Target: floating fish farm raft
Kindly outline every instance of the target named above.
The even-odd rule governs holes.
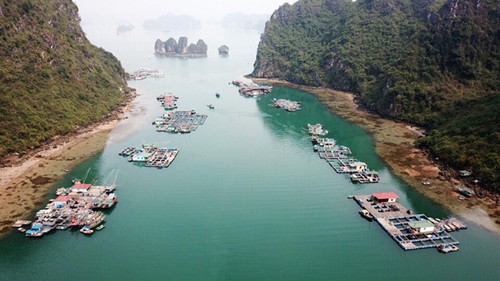
[[[151,145],[144,145],[138,148],[134,147],[125,147],[119,154],[120,156],[127,157],[128,162],[135,162],[144,163],[145,167],[167,168],[175,159],[179,151],[178,149],[174,148],[162,148]]]
[[[255,97],[269,93],[273,90],[271,86],[263,86],[253,83],[247,83],[239,80],[235,80],[231,82],[233,83],[232,84],[237,86],[240,87],[239,92],[245,96],[250,97]]]
[[[328,134],[328,130],[324,129],[321,124],[308,124],[308,131],[311,137],[311,141],[313,144],[313,148],[318,154],[320,158],[325,160],[337,173],[347,173],[351,174],[350,178],[353,183],[375,183],[379,182],[379,176],[377,172],[368,170],[366,163],[360,161],[354,158],[350,157],[351,151],[348,147],[337,144],[335,139],[323,137]]]
[[[359,214],[370,220],[374,219],[391,237],[399,246],[405,250],[412,250],[430,248],[447,249],[449,245],[458,245],[459,241],[452,237],[449,232],[467,228],[467,226],[455,218],[445,219],[436,219],[428,217],[423,214],[415,214],[398,202],[399,196],[393,192],[380,192],[369,195],[358,195],[353,197],[362,209]],[[455,246],[454,249],[459,249]]]
[[[276,107],[284,109],[289,112],[294,112],[300,110],[301,108],[300,104],[298,102],[289,100],[290,99],[274,99],[273,102]]]
[[[95,229],[105,221],[105,215],[98,209],[107,209],[113,207],[117,201],[117,197],[114,191],[116,187],[115,183],[108,185],[105,184],[112,175],[111,173],[106,180],[104,185],[100,186],[84,183],[79,180],[73,180],[74,185],[68,188],[59,188],[56,193],[57,197],[55,199],[51,199],[45,207],[36,213],[36,218],[34,222],[21,220],[16,222],[12,227],[17,227],[19,231],[24,233],[28,237],[40,237],[54,230],[64,230],[71,227],[81,228],[79,232],[89,235],[93,233]],[[32,225],[27,229],[23,225]],[[115,181],[118,173],[116,171]]]
[[[179,98],[175,96],[171,93],[166,93],[157,97],[157,101],[159,101],[160,102],[162,107],[166,110],[172,110],[177,108],[177,104],[176,103],[178,99]]]
[[[166,113],[159,117],[155,119],[152,124],[156,126],[158,132],[179,133],[189,133],[196,130],[198,126],[203,125],[206,120],[208,116],[198,114],[193,110],[189,111],[174,111]]]

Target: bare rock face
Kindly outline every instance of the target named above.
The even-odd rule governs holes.
[[[165,43],[164,41],[164,45],[165,47],[166,53],[170,53],[175,54],[178,46],[177,41],[173,38],[169,38]]]
[[[177,54],[185,54],[189,51],[187,49],[188,43],[188,38],[186,37],[180,37],[178,43],[176,51]]]
[[[155,53],[158,54],[165,54],[166,52],[165,47],[165,43],[163,42],[159,39],[157,39],[155,43]]]
[[[155,54],[158,55],[172,56],[187,57],[193,57],[206,56],[208,47],[203,40],[199,39],[197,44],[188,44],[188,37],[180,37],[178,43],[174,38],[170,38],[164,42],[159,39],[158,38],[155,44]]]

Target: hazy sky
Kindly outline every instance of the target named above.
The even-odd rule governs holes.
[[[80,13],[84,21],[92,22],[93,20],[102,22],[106,22],[110,21],[115,22],[135,22],[146,19],[156,18],[161,15],[169,13],[181,15],[182,14],[190,15],[199,20],[221,20],[224,15],[235,12],[241,12],[247,14],[270,14],[285,2],[293,3],[297,0],[132,0],[74,0],[80,9]]]

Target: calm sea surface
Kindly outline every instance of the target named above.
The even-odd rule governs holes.
[[[54,187],[69,186],[72,178],[81,177],[91,168],[90,177],[104,178],[112,169],[119,169],[117,194],[120,202],[108,213],[105,229],[88,238],[76,230],[57,231],[39,239],[30,239],[17,232],[0,241],[0,280],[309,280],[499,280],[500,238],[469,222],[470,228],[453,234],[461,243],[459,252],[446,255],[440,254],[434,249],[405,252],[375,223],[369,223],[358,215],[358,205],[347,195],[368,194],[379,191],[396,191],[401,197],[401,201],[413,210],[438,218],[452,215],[410,188],[392,174],[376,154],[371,137],[360,128],[330,113],[310,94],[293,89],[276,87],[270,95],[258,99],[241,97],[230,81],[252,71],[259,35],[252,31],[226,31],[214,26],[193,32],[177,33],[153,33],[137,28],[132,32],[116,35],[116,26],[99,27],[90,25],[84,28],[92,42],[114,53],[129,73],[141,67],[165,70],[166,77],[130,82],[141,94],[135,101],[136,110],[113,131],[109,141],[102,153],[80,165]],[[355,156],[381,175],[381,183],[368,185],[352,185],[347,176],[337,174],[314,153],[305,129],[307,123],[322,122],[339,143],[349,146]],[[151,123],[154,118],[164,112],[155,97],[167,91],[180,97],[178,104],[180,110],[195,110],[208,115],[208,120],[193,133],[184,135],[157,133]],[[146,143],[180,148],[179,156],[168,169],[146,168],[131,164],[116,154],[125,146],[137,146]],[[209,46],[208,58],[196,59],[158,58],[153,55],[154,40],[187,35],[192,43],[201,37]],[[302,103],[303,111],[288,113],[271,106],[272,99],[278,97],[291,98]],[[229,57],[220,57],[216,52],[222,43],[230,47]],[[207,109],[209,103],[216,105],[214,110]],[[219,99],[214,98],[217,91],[222,95]]]

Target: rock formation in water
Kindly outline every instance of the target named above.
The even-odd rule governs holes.
[[[188,45],[188,37],[180,37],[178,43],[174,38],[170,38],[164,42],[159,39],[156,40],[154,49],[156,55],[171,56],[200,57],[208,55],[207,54],[208,47],[204,41],[200,39],[198,41],[195,45],[192,43]]]
[[[219,47],[218,50],[219,54],[222,55],[227,55],[229,51],[229,47],[225,45],[223,45]]]

